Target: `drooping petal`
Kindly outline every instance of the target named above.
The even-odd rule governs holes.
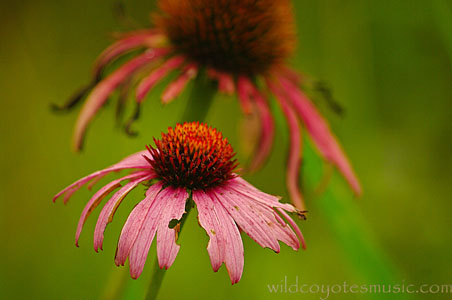
[[[102,52],[98,57],[94,65],[94,77],[98,78],[104,67],[119,56],[129,51],[145,46],[150,46],[149,43],[151,43],[162,34],[155,30],[140,30],[138,31],[132,32],[126,35],[111,45]]]
[[[304,211],[305,210],[305,206],[301,192],[299,188],[299,177],[301,162],[302,143],[301,134],[301,130],[295,113],[292,106],[287,101],[285,95],[279,86],[278,86],[270,82],[269,86],[275,94],[286,118],[289,129],[290,137],[290,147],[288,161],[287,163],[286,184],[292,201],[297,208]]]
[[[249,200],[245,201],[246,197],[240,197],[237,193],[230,190],[228,191],[220,187],[215,195],[233,218],[240,228],[262,247],[268,247],[276,252],[280,251],[278,240],[274,238],[270,227],[260,215],[255,206],[260,204]]]
[[[331,131],[326,121],[321,115],[313,104],[299,88],[288,79],[280,76],[279,80],[287,95],[287,98],[291,103],[303,121],[313,140],[317,147],[324,157],[327,160],[335,165],[345,178],[356,195],[360,195],[362,191],[360,183],[353,170],[351,165],[336,138]]]
[[[86,100],[77,120],[74,131],[73,139],[73,143],[76,150],[80,150],[83,138],[88,125],[97,112],[104,104],[110,95],[122,82],[136,71],[156,59],[164,55],[168,52],[166,49],[157,49],[155,50],[149,50],[142,54],[130,60],[113,73],[99,83],[92,91]]]
[[[170,102],[175,98],[181,93],[188,82],[196,76],[198,71],[198,67],[194,64],[188,64],[184,69],[181,75],[174,81],[167,86],[162,95],[162,103],[166,104]]]
[[[100,247],[101,251],[103,242],[105,227],[106,229],[107,224],[111,222],[116,211],[120,204],[127,194],[142,182],[149,180],[155,177],[155,174],[149,174],[148,172],[140,174],[142,175],[126,184],[112,196],[109,200],[104,206],[101,212],[97,221],[94,233],[94,248],[97,253]]]
[[[197,206],[199,214],[198,215],[200,225],[205,229],[210,238],[207,249],[209,254],[214,271],[217,271],[223,262],[224,262],[228,271],[232,284],[236,283],[240,280],[243,270],[244,259],[243,246],[239,230],[233,219],[215,196],[213,192],[198,191],[193,191],[193,199]]]
[[[180,66],[185,60],[185,58],[181,56],[176,56],[169,59],[162,65],[158,67],[154,70],[146,77],[140,82],[136,90],[136,102],[141,103],[149,91],[161,80],[170,72],[174,70]]]
[[[256,170],[265,162],[269,155],[271,151],[273,142],[274,132],[274,123],[271,112],[268,106],[267,102],[264,97],[250,81],[252,90],[253,96],[254,101],[257,109],[260,121],[260,126],[261,126],[259,143],[257,147],[252,161],[249,168],[252,172]]]
[[[243,113],[246,115],[250,114],[252,109],[252,102],[251,98],[252,96],[252,85],[250,81],[244,76],[239,76],[237,80],[237,91],[240,105]]]
[[[273,229],[272,232],[276,239],[284,243],[289,246],[294,250],[298,250],[300,246],[300,242],[299,239],[292,229],[278,214],[275,210],[270,210],[262,205],[254,207],[260,213],[262,217],[269,225]],[[300,229],[297,227],[298,231]]]
[[[150,187],[147,191],[145,199],[138,203],[132,211],[129,216],[123,228],[119,239],[116,253],[115,260],[116,265],[124,265],[125,262],[131,250],[134,245],[146,219],[149,212],[158,213],[160,212],[154,209],[156,196],[158,195],[162,188],[162,183],[158,182]]]
[[[168,187],[169,191],[168,195],[169,195],[168,199],[164,199],[167,203],[163,210],[157,232],[157,254],[160,268],[168,269],[173,263],[176,257],[180,247],[176,242],[178,234],[178,228],[169,228],[169,223],[173,220],[180,220],[185,211],[185,205],[189,195],[184,188],[172,188]]]
[[[131,155],[125,158],[118,163],[107,168],[93,173],[87,176],[80,179],[67,187],[54,196],[53,200],[54,202],[61,196],[65,193],[64,204],[68,201],[72,194],[85,184],[94,179],[94,180],[99,177],[104,176],[111,172],[116,171],[127,169],[151,169],[151,166],[142,155],[148,155],[148,151],[145,150]]]
[[[228,95],[233,95],[235,91],[235,88],[234,81],[231,75],[227,73],[221,72],[211,68],[210,67],[207,71],[208,76],[213,79],[218,81],[218,89],[219,91]]]
[[[200,224],[206,231],[210,238],[207,249],[209,254],[213,270],[217,272],[225,260],[225,252],[226,242],[222,235],[217,235],[217,233],[221,231],[218,230],[219,224],[218,218],[215,212],[213,201],[207,197],[203,191],[193,191],[193,199],[197,206],[198,212],[198,220]]]
[[[165,188],[156,196],[143,222],[143,224],[130,251],[129,258],[130,271],[132,278],[138,278],[142,273],[148,254],[151,245],[157,230],[162,229],[161,225],[168,227],[173,215],[182,216],[185,206],[185,202],[181,206],[182,200],[178,198],[177,204],[173,205],[170,200],[174,197],[174,189],[169,188]],[[168,266],[173,262],[180,246],[175,245],[175,231],[174,231],[173,239],[173,245],[167,245],[172,240],[169,238],[159,247],[164,247],[160,251],[164,249],[169,250],[168,257],[164,257],[165,253],[160,253],[162,260],[162,265]],[[171,210],[174,208],[176,210],[174,215]],[[182,210],[179,208],[183,206]],[[183,196],[182,192],[180,195]]]
[[[264,201],[250,189],[248,193],[236,190],[231,184],[232,179],[223,187],[219,188],[220,193],[216,193],[218,198],[228,211],[242,230],[263,247],[268,247],[272,249],[276,252],[279,252],[279,247],[278,240],[290,246],[296,251],[299,247],[299,240],[293,231],[282,218],[278,216],[274,209],[285,211],[276,204],[269,205],[264,199]],[[284,203],[285,207],[290,208],[290,211],[295,211],[294,207]],[[291,223],[291,225],[295,224],[294,230],[301,233],[295,223]]]
[[[148,173],[141,172],[137,172],[139,173],[134,173],[115,180],[107,184],[96,192],[91,198],[86,205],[83,211],[79,220],[76,232],[75,243],[78,248],[78,242],[83,226],[86,220],[94,209],[98,206],[103,199],[115,189],[121,186],[121,181],[129,179],[135,179],[136,177],[140,177]]]
[[[279,208],[276,209],[284,216],[284,217],[291,226],[296,233],[298,237],[302,244],[302,248],[305,249],[306,249],[306,243],[303,235],[301,231],[297,225],[293,220],[283,209]]]

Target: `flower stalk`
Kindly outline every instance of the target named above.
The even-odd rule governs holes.
[[[194,82],[188,98],[188,102],[185,110],[180,123],[187,122],[197,121],[201,122],[205,121],[207,115],[212,103],[216,93],[215,83],[209,79],[204,71],[200,71]]]

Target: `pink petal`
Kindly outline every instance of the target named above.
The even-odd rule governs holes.
[[[278,71],[280,74],[289,80],[296,85],[300,85],[302,83],[303,79],[301,75],[295,71],[285,66],[282,66]]]
[[[237,82],[237,87],[240,104],[243,113],[245,114],[249,114],[251,113],[252,105],[251,97],[253,96],[253,86],[249,80],[244,76],[239,76]]]
[[[111,222],[114,214],[122,201],[131,190],[132,190],[142,182],[149,180],[156,176],[147,172],[134,173],[141,175],[125,185],[111,197],[111,199],[106,203],[101,212],[97,221],[94,233],[94,248],[96,253],[100,247],[101,251],[103,242],[105,227],[106,229],[107,224]]]
[[[149,43],[162,35],[154,30],[141,30],[139,31],[132,32],[114,43],[103,51],[98,57],[95,63],[94,71],[95,77],[99,76],[102,69],[110,62],[126,52],[144,46],[149,46]]]
[[[234,94],[235,90],[234,80],[233,80],[232,76],[226,73],[221,72],[214,69],[208,69],[207,73],[209,77],[218,81],[218,88],[220,92],[230,95]]]
[[[115,260],[116,265],[124,265],[125,262],[131,250],[134,245],[141,230],[145,222],[147,216],[149,212],[160,212],[155,209],[151,209],[155,204],[155,199],[158,194],[162,188],[162,183],[158,182],[150,187],[146,193],[145,199],[138,203],[132,211],[127,220],[123,228],[119,239],[116,253]]]
[[[237,283],[240,279],[243,271],[244,259],[243,246],[239,230],[233,219],[218,200],[213,192],[209,193],[202,191],[193,191],[193,199],[197,205],[199,222],[201,226],[205,229],[210,238],[207,249],[209,254],[214,271],[217,271],[223,262],[224,262],[228,271],[232,284]]]
[[[317,147],[325,158],[327,160],[333,163],[343,175],[353,190],[357,195],[361,195],[362,191],[359,181],[354,172],[345,154],[329,127],[325,119],[320,114],[312,103],[300,89],[286,78],[280,77],[279,79],[283,88],[287,94],[287,97],[303,121]]]
[[[280,208],[277,208],[277,209],[285,218],[295,231],[299,239],[302,243],[302,248],[305,249],[306,249],[306,245],[304,237],[301,231],[298,226],[293,220],[285,211]]]
[[[130,271],[132,278],[138,278],[142,273],[148,254],[151,245],[158,227],[163,221],[167,227],[170,221],[171,220],[163,220],[162,216],[165,212],[165,208],[168,204],[168,199],[171,199],[173,191],[170,189],[165,188],[156,196],[144,220],[134,243],[129,254],[129,259]]]
[[[298,250],[300,246],[300,242],[299,239],[292,229],[274,210],[270,211],[265,207],[257,205],[256,208],[265,220],[273,230],[271,231],[276,239],[284,243],[289,246],[294,250]],[[299,228],[297,227],[297,228],[299,232]]]
[[[269,226],[264,218],[259,213],[255,206],[260,204],[250,200],[244,196],[240,197],[238,193],[221,188],[220,187],[215,195],[229,213],[240,228],[262,247],[267,247],[277,252],[281,251],[278,242],[274,237]]]
[[[164,64],[157,68],[140,82],[136,90],[136,102],[141,103],[149,91],[162,79],[170,72],[179,67],[185,60],[185,58],[181,56],[176,56],[167,60]]]
[[[274,124],[271,112],[266,101],[263,96],[250,81],[250,85],[252,90],[253,96],[259,115],[261,127],[261,131],[260,140],[255,154],[252,162],[250,166],[250,170],[256,170],[265,162],[269,155],[271,151],[273,142],[274,132]]]
[[[78,241],[84,224],[86,220],[91,213],[100,203],[103,199],[115,189],[121,186],[121,181],[129,179],[133,179],[137,177],[143,176],[143,172],[131,174],[115,180],[109,183],[97,191],[88,202],[83,210],[77,226],[75,241],[76,246],[78,247]]]
[[[207,249],[210,257],[213,270],[217,272],[225,260],[224,248],[226,247],[226,241],[224,240],[222,235],[217,235],[218,231],[219,223],[218,217],[215,215],[214,202],[207,197],[203,191],[193,191],[193,199],[197,205],[198,213],[198,219],[200,224],[206,231],[210,238]]]
[[[164,49],[158,49],[156,50],[150,50],[130,60],[113,73],[99,83],[92,91],[86,100],[82,109],[78,117],[74,131],[73,141],[75,149],[78,150],[81,148],[83,137],[88,125],[97,112],[107,100],[109,96],[117,87],[120,84],[140,68],[146,65],[156,59],[166,54],[168,51]]]
[[[301,162],[302,141],[301,136],[301,129],[298,122],[297,117],[291,106],[286,101],[285,96],[281,89],[275,85],[271,85],[272,91],[274,92],[278,99],[288,124],[290,136],[290,148],[287,166],[286,181],[287,186],[292,201],[297,208],[303,211],[306,209],[299,187],[299,177]]]
[[[259,190],[240,177],[235,178],[228,181],[228,188],[232,189],[243,194],[260,202],[264,205],[269,206],[276,208],[281,208],[287,211],[294,212],[298,212],[292,205],[284,203],[279,202],[280,198],[263,192]]]
[[[172,188],[168,187],[169,193],[169,197],[165,200],[167,203],[163,210],[157,232],[157,254],[160,268],[168,269],[173,263],[176,257],[180,247],[177,243],[178,230],[169,228],[169,223],[173,220],[180,220],[185,211],[185,205],[189,195],[184,188]]]
[[[184,69],[182,73],[176,80],[169,84],[165,90],[162,95],[162,101],[165,105],[166,104],[170,102],[175,98],[182,92],[188,81],[189,81],[196,76],[198,71],[198,67],[194,64],[188,64]]]
[[[118,163],[105,169],[95,172],[87,176],[80,179],[64,189],[54,196],[53,200],[54,202],[61,196],[66,193],[66,198],[65,196],[64,203],[65,203],[69,200],[70,196],[81,187],[88,182],[99,177],[104,176],[111,172],[126,169],[151,169],[151,165],[143,158],[143,155],[147,155],[149,154],[147,150],[145,150],[131,155],[125,158]]]
[[[87,184],[87,189],[90,190],[95,186],[93,185],[95,185],[106,176],[109,174],[107,173],[105,174],[104,174],[93,179]]]
[[[263,247],[268,247],[279,253],[279,248],[278,239],[291,247],[296,251],[299,247],[299,241],[297,237],[290,227],[276,213],[273,208],[284,211],[283,209],[274,204],[270,205],[266,204],[259,196],[254,195],[252,190],[248,193],[237,191],[229,183],[221,189],[221,194],[217,194],[220,201],[226,208],[239,226],[244,231],[259,244]],[[250,222],[245,222],[241,219],[240,214],[248,214]],[[291,211],[295,211],[294,207],[290,205],[286,205]],[[294,230],[301,233],[297,226]],[[270,237],[266,242],[262,239]],[[259,233],[255,231],[260,227]]]

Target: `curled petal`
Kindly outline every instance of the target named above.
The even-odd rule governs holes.
[[[271,112],[266,101],[264,97],[257,89],[254,85],[251,85],[254,100],[258,113],[260,120],[261,127],[261,131],[259,143],[255,154],[252,162],[249,168],[253,171],[258,169],[267,159],[271,151],[273,142],[274,134],[274,123]]]
[[[194,64],[188,64],[184,69],[182,73],[176,80],[169,84],[165,90],[162,95],[162,102],[165,104],[169,103],[181,93],[188,82],[196,76],[198,71],[198,67]]]
[[[77,120],[74,131],[73,140],[74,147],[77,151],[81,149],[83,138],[88,125],[97,112],[105,103],[112,92],[123,82],[136,71],[156,59],[162,56],[168,52],[166,49],[157,49],[148,51],[132,59],[102,81],[94,88],[86,100]]]
[[[149,169],[152,167],[143,156],[149,153],[145,150],[131,155],[125,158],[118,163],[105,169],[95,172],[87,176],[80,179],[67,187],[54,196],[53,201],[55,202],[58,198],[64,194],[66,194],[64,200],[65,204],[69,199],[72,194],[85,184],[92,180],[96,180],[98,178],[106,175],[111,172],[126,169]]]
[[[136,100],[139,104],[142,102],[149,91],[162,79],[170,72],[179,67],[185,60],[185,58],[181,56],[176,56],[171,58],[151,72],[151,73],[140,82],[136,90]]]
[[[214,271],[218,271],[222,263],[224,262],[228,271],[232,284],[236,283],[240,280],[243,270],[244,259],[243,246],[239,230],[233,219],[215,196],[215,194],[198,190],[193,192],[193,199],[197,206],[199,214],[198,215],[200,225],[205,229],[210,238],[207,249],[209,254]]]
[[[72,95],[67,101],[67,102],[62,105],[51,104],[51,107],[53,111],[58,112],[69,111],[79,103],[83,100],[83,99],[96,84],[97,84],[98,80],[97,79],[93,80],[88,84],[84,86],[83,86]]]
[[[279,80],[286,93],[287,98],[303,121],[313,140],[317,147],[324,157],[327,160],[335,165],[345,178],[356,195],[360,195],[362,191],[359,181],[354,172],[344,152],[329,127],[325,119],[320,114],[312,103],[301,90],[288,79],[281,76]]]
[[[289,193],[292,201],[297,208],[304,211],[306,209],[301,192],[299,188],[299,179],[301,162],[302,148],[301,129],[298,122],[296,115],[291,106],[287,103],[285,99],[280,92],[278,99],[281,105],[284,114],[285,114],[289,129],[290,137],[290,146],[289,155],[287,163],[287,178],[286,182]]]

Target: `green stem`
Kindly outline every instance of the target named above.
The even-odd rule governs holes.
[[[205,72],[201,71],[194,81],[185,111],[182,117],[182,122],[188,122],[197,121],[201,122],[205,121],[208,112],[210,108],[217,90],[215,85],[213,81],[208,79]]]
[[[154,268],[149,285],[147,294],[145,299],[152,300],[157,299],[157,296],[164,278],[165,273],[166,275],[166,270],[160,268],[157,260],[154,264]]]
[[[213,82],[206,77],[205,72],[201,72],[196,78],[192,87],[187,106],[181,121],[184,122],[189,122],[196,121],[203,122],[205,119],[213,101],[216,92],[216,88]],[[155,261],[154,268],[146,297],[147,300],[156,300],[165,275],[167,272],[159,267],[158,261]],[[193,206],[191,195],[186,206],[186,211],[180,223],[179,234],[179,238],[182,231],[183,226],[191,209]]]
[[[127,270],[124,268],[119,268],[119,269],[115,266],[113,270],[110,275],[104,290],[100,297],[101,300],[109,300],[120,299],[123,295],[124,289],[126,285],[127,279],[129,278]]]

